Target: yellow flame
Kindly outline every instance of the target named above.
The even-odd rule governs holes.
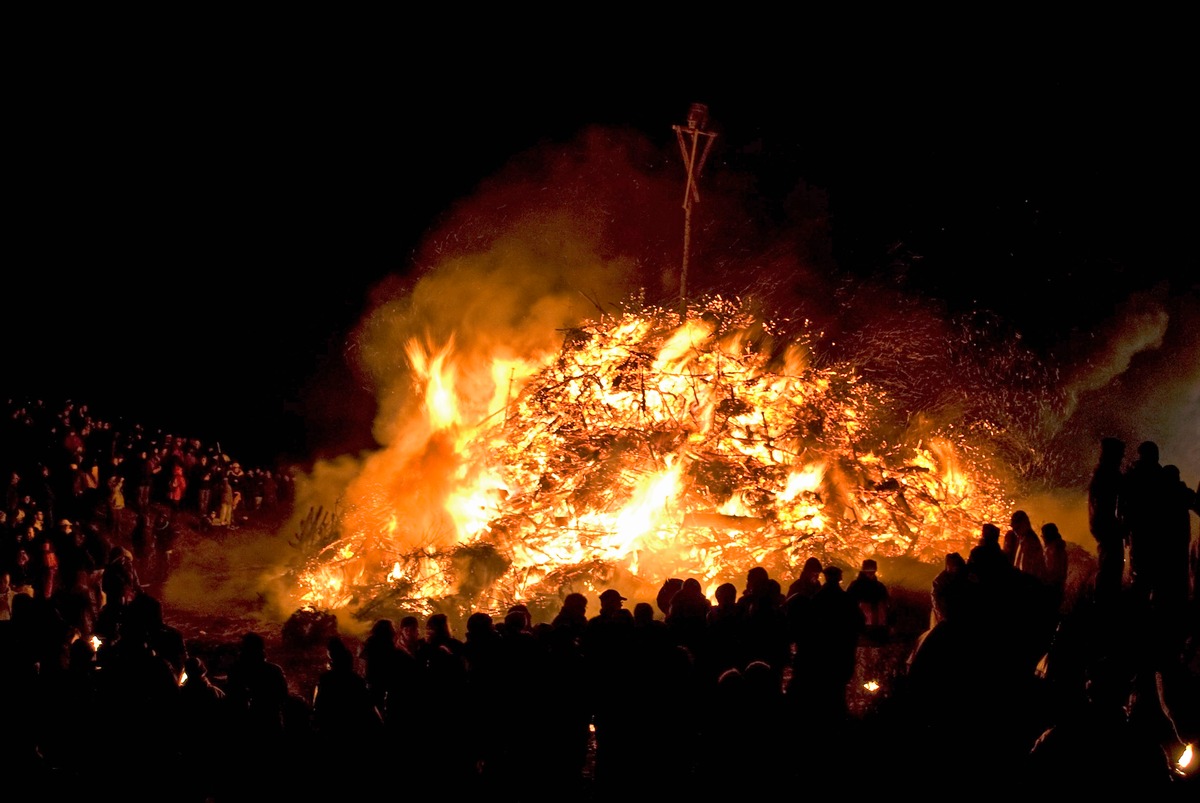
[[[492,473],[488,473],[478,479],[474,487],[452,490],[444,506],[455,522],[460,540],[465,541],[486,531],[488,523],[500,513],[508,492],[502,479]]]
[[[437,353],[431,355],[418,341],[412,340],[407,345],[408,357],[416,375],[425,382],[425,409],[430,424],[435,431],[449,428],[458,422],[458,414],[455,392],[454,373],[447,364],[453,349],[452,339]]]
[[[631,501],[621,511],[616,518],[614,537],[607,543],[627,545],[648,532],[656,526],[661,517],[667,513],[667,505],[674,495],[679,481],[680,463],[659,474],[650,476],[639,485]]]
[[[689,319],[672,334],[662,346],[653,367],[657,372],[669,372],[681,370],[697,356],[696,350],[702,347],[714,331],[714,324],[700,319]]]
[[[805,466],[801,469],[790,473],[783,491],[780,495],[781,500],[787,502],[793,501],[800,494],[804,492],[813,492],[819,489],[825,474],[825,467],[823,463],[814,463]]]

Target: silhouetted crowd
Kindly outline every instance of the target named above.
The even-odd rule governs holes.
[[[1122,442],[1106,437],[1088,490],[1089,526],[1098,548],[1082,585],[1070,584],[1072,555],[1053,522],[1035,530],[1027,511],[1014,510],[1004,529],[988,521],[968,554],[950,553],[929,588],[929,624],[914,642],[896,638],[897,597],[871,558],[846,583],[845,567],[808,558],[796,578],[774,578],[760,565],[708,595],[696,578],[667,579],[653,601],[629,602],[620,589],[567,594],[550,620],[538,621],[519,603],[500,615],[474,611],[459,634],[445,612],[378,619],[361,640],[330,632],[323,640],[327,662],[310,690],[297,690],[261,633],[246,632],[216,667],[165,616],[148,577],[169,575],[176,536],[156,534],[188,517],[198,527],[225,527],[291,504],[285,472],[249,469],[193,440],[131,431],[118,436],[74,403],[58,409],[10,402],[0,465],[12,479],[4,508],[0,620],[0,727],[6,790],[30,789],[39,800],[80,799],[90,794],[153,801],[308,800],[434,794],[449,801],[483,794],[523,800],[623,800],[808,794],[851,799],[892,793],[946,799],[1013,794],[1028,798],[1127,793],[1149,800],[1195,799],[1197,769],[1178,766],[1182,753],[1200,737],[1197,551],[1190,534],[1198,496],[1147,440],[1127,465]],[[238,501],[227,511],[217,487],[236,483]],[[114,498],[113,487],[132,489],[128,499]]]

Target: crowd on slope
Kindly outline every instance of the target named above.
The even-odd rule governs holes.
[[[451,800],[478,794],[549,800],[599,800],[785,793],[848,796],[892,787],[946,800],[988,792],[1038,797],[1133,791],[1156,800],[1195,795],[1196,775],[1176,766],[1183,748],[1200,736],[1200,658],[1197,654],[1196,546],[1188,542],[1198,494],[1158,460],[1157,445],[1146,441],[1126,466],[1121,443],[1106,439],[1087,497],[1098,568],[1079,593],[1069,593],[1063,537],[1051,522],[1036,531],[1027,511],[1014,511],[1004,527],[986,522],[968,555],[950,554],[929,589],[931,617],[885,701],[862,715],[850,711],[851,682],[890,645],[893,604],[877,562],[867,559],[847,583],[846,568],[809,558],[796,578],[774,578],[760,565],[707,596],[695,577],[666,580],[655,600],[632,605],[617,587],[597,595],[569,592],[551,621],[536,622],[522,604],[499,617],[476,611],[458,635],[445,614],[378,619],[361,643],[333,632],[324,643],[327,663],[309,695],[295,693],[261,633],[244,633],[233,660],[216,675],[164,613],[145,576],[170,571],[171,529],[183,517],[218,528],[288,500],[288,482],[267,469],[247,469],[193,440],[113,431],[77,404],[60,409],[12,404],[0,458],[13,480],[6,498],[0,628],[0,746],[8,789],[29,783],[43,801],[82,796],[101,788],[131,799],[163,801],[316,800],[335,795],[434,793]],[[237,489],[232,512],[195,470]]]

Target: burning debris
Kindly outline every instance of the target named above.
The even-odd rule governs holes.
[[[985,520],[1000,520],[1011,504],[991,470],[987,442],[960,425],[910,436],[907,414],[879,383],[867,381],[850,366],[813,366],[810,333],[790,334],[773,323],[757,320],[742,304],[717,297],[681,313],[656,307],[601,318],[565,332],[560,352],[538,362],[497,361],[490,367],[487,410],[480,420],[464,422],[462,389],[480,387],[448,347],[437,353],[412,345],[408,355],[423,399],[426,441],[419,456],[376,467],[359,483],[332,527],[312,521],[303,563],[293,576],[302,604],[378,617],[388,606],[421,612],[448,607],[499,612],[517,601],[553,610],[567,591],[592,592],[612,584],[651,597],[667,577],[694,576],[710,591],[722,582],[740,582],[749,566],[764,565],[775,577],[792,578],[808,556],[849,566],[868,556],[906,557],[937,564],[950,551],[967,551]],[[413,498],[401,502],[391,488],[418,475],[421,479],[420,503],[437,514],[411,515]]]

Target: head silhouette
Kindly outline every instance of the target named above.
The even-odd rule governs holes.
[[[746,591],[750,594],[754,594],[762,591],[769,578],[769,574],[766,568],[761,566],[755,566],[748,570],[746,577]]]
[[[494,628],[494,621],[490,615],[484,612],[474,612],[468,618],[466,624],[466,631],[469,636],[480,636],[489,634]]]
[[[737,593],[736,586],[732,583],[727,583],[720,584],[715,591],[715,596],[718,604],[731,604],[736,601]]]
[[[348,670],[353,671],[354,667],[354,657],[352,652],[343,640],[338,636],[331,636],[327,641],[327,651],[331,668],[338,670]]]
[[[241,655],[248,660],[258,660],[265,659],[265,641],[261,635],[255,632],[248,632],[243,635],[241,642]]]
[[[1126,446],[1123,440],[1113,437],[1106,437],[1101,440],[1101,460],[1105,462],[1115,462],[1119,463],[1124,457]]]
[[[428,636],[432,638],[446,638],[450,637],[450,629],[447,615],[442,613],[436,613],[429,616],[426,622],[426,631]]]
[[[653,606],[646,602],[639,602],[634,605],[633,615],[635,623],[644,625],[654,621],[654,611]]]
[[[383,618],[376,621],[372,627],[371,631],[371,635],[377,639],[388,641],[394,641],[396,637],[396,633],[393,621],[387,618]]]

